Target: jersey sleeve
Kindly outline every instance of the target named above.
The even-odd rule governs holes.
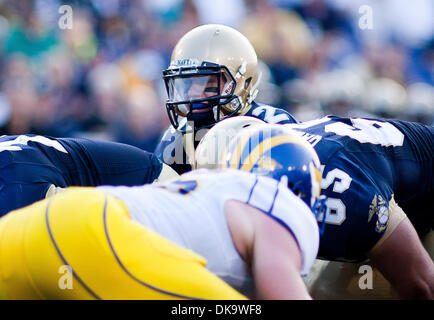
[[[267,105],[258,104],[256,103],[252,103],[252,107],[246,114],[246,116],[252,116],[271,124],[287,124],[298,123],[298,121],[289,113],[285,110]]]
[[[434,127],[425,125],[420,123],[396,120],[386,120],[400,130],[405,136],[403,147],[394,148],[393,153],[393,158],[395,170],[395,180],[397,181],[394,195],[396,201],[406,214],[415,228],[421,238],[434,228],[434,202],[431,200],[434,193]]]
[[[299,246],[302,258],[302,262],[301,275],[306,277],[318,253],[319,241],[319,231],[317,223],[311,209],[285,185],[279,184],[275,180],[258,177],[250,192],[249,197],[246,203],[260,210],[272,218],[288,230],[294,236]]]
[[[75,175],[73,182],[75,185],[86,186],[109,185],[124,185],[131,186],[151,183],[158,178],[162,168],[162,163],[154,154],[126,144],[103,141],[94,141],[86,139],[73,139],[63,138],[58,140],[68,149],[73,161],[67,173]]]

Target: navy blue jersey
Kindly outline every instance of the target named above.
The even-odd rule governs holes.
[[[184,139],[185,135],[178,131],[172,126],[170,126],[163,135],[161,140],[157,146],[154,153],[160,160],[170,166],[179,174],[181,174],[191,170],[192,168],[188,160],[187,154],[184,148]],[[284,124],[297,123],[297,121],[285,110],[266,105],[260,104],[253,102],[251,107],[245,115],[246,116],[251,116],[262,120],[268,123],[279,124]],[[187,118],[183,117],[180,121],[180,130],[185,130],[187,125]],[[200,137],[196,136],[195,146],[200,142]],[[207,129],[201,129],[201,138],[205,133]]]
[[[152,182],[159,176],[163,164],[152,154],[132,146],[119,143],[70,138],[55,138],[32,135],[22,135],[18,136],[0,136],[0,216],[12,210],[23,207],[44,198],[51,185],[59,187],[78,186],[121,185],[139,185]]]
[[[422,233],[432,226],[434,207],[429,198],[434,197],[433,188],[434,128],[417,123],[394,120],[386,120],[362,118],[342,118],[330,116],[324,118],[290,126],[315,147],[323,167],[323,178],[321,187],[328,198],[327,202],[328,208],[325,231],[321,239],[319,257],[323,259],[354,262],[364,260],[367,253],[381,237],[386,229],[389,216],[388,204],[393,195],[395,200],[404,210],[419,232]]]

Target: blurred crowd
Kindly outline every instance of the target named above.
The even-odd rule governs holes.
[[[169,125],[165,107],[166,94],[161,72],[169,65],[171,50],[182,35],[195,26],[206,23],[221,23],[237,28],[250,39],[258,54],[262,78],[257,101],[284,108],[303,121],[329,114],[344,116],[373,116],[388,117],[434,124],[434,2],[430,0],[417,0],[401,2],[394,0],[221,0],[97,0],[81,1],[51,0],[0,0],[0,134],[16,134],[29,133],[68,137],[87,137],[128,143],[152,152],[164,129]],[[63,4],[72,7],[72,29],[59,28],[59,9]],[[368,28],[361,28],[360,22],[366,12],[360,9],[364,4],[372,8],[372,25]]]

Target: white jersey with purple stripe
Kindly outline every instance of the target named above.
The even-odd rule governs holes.
[[[132,219],[176,244],[202,255],[207,261],[207,268],[239,291],[248,295],[254,292],[253,282],[247,266],[234,245],[224,214],[224,206],[227,200],[234,199],[248,204],[260,210],[280,223],[293,234],[300,248],[302,259],[302,268],[301,272],[303,276],[307,274],[316,256],[319,245],[319,233],[315,217],[309,207],[285,186],[270,178],[236,170],[218,171],[210,171],[203,169],[183,174],[180,179],[162,184],[150,185],[139,187],[98,187],[104,191],[110,193],[124,202],[128,208]]]

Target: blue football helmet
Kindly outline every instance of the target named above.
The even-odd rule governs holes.
[[[233,168],[254,173],[261,175],[267,176],[284,183],[312,209],[317,218],[322,215],[325,222],[325,216],[326,208],[325,204],[326,198],[320,195],[321,189],[321,175],[320,162],[317,153],[310,144],[294,133],[278,125],[260,125],[247,128],[243,130],[231,140],[223,155],[222,168]],[[324,222],[320,231],[322,232],[324,227]]]

